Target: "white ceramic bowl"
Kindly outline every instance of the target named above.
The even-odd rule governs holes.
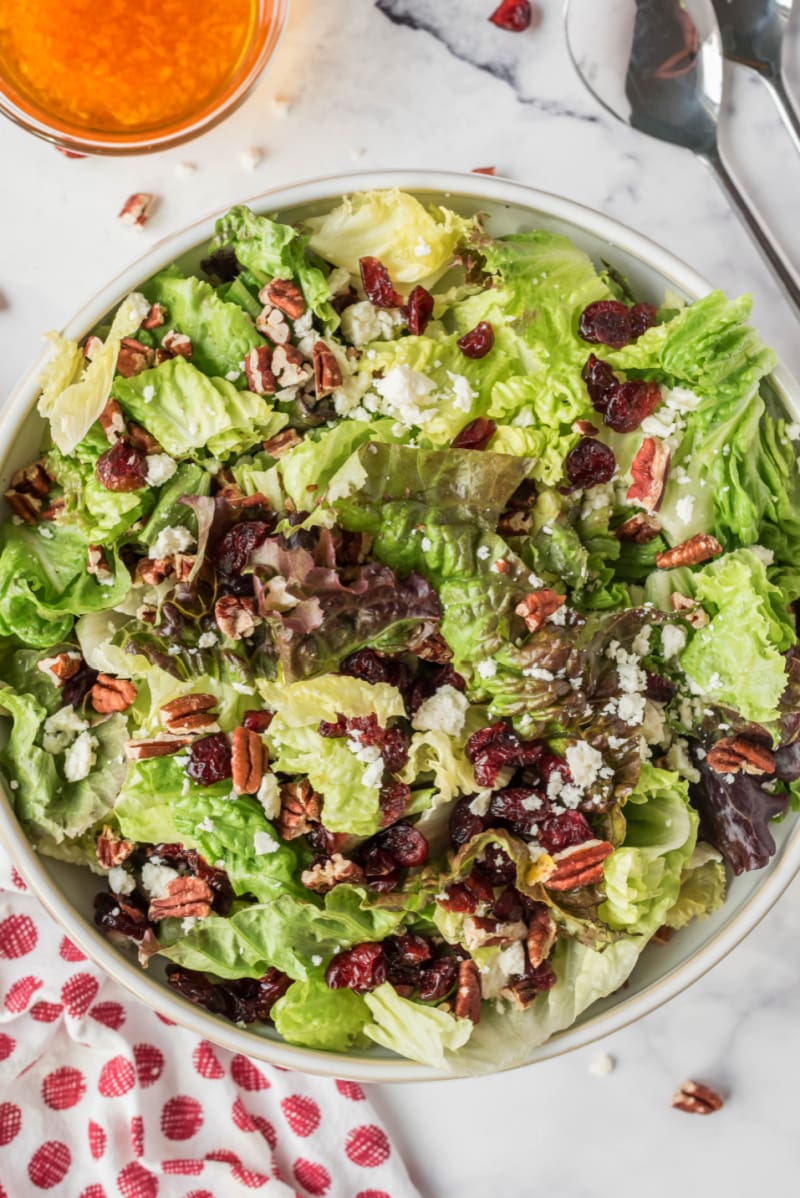
[[[260,194],[249,201],[252,207],[290,221],[327,209],[343,192],[397,186],[467,213],[486,212],[490,229],[499,234],[539,226],[568,235],[596,261],[608,261],[630,279],[638,297],[658,302],[668,287],[694,300],[711,289],[705,280],[658,245],[601,214],[561,198],[500,179],[451,173],[396,171],[318,179]],[[86,870],[35,855],[16,820],[6,794],[0,792],[0,836],[26,880],[71,938],[91,957],[140,1000],[199,1035],[228,1048],[282,1066],[313,1073],[370,1082],[431,1080],[446,1076],[433,1069],[382,1052],[333,1054],[286,1045],[272,1031],[242,1030],[188,1003],[168,987],[157,963],[145,974],[134,960],[114,948],[92,925],[92,904],[98,880]],[[692,923],[666,945],[646,950],[625,990],[594,1005],[570,1028],[532,1052],[530,1062],[548,1059],[607,1035],[645,1015],[693,983],[737,945],[773,905],[800,868],[800,823],[791,817],[773,828],[778,850],[767,868],[733,880],[724,907],[706,920]],[[177,259],[194,268],[213,229],[216,213],[158,244],[95,296],[67,325],[64,335],[81,340],[124,296],[165,265]],[[0,421],[0,481],[3,491],[13,471],[36,456],[43,424],[34,411],[41,360],[30,369],[10,398]],[[776,398],[800,417],[800,387],[780,368],[771,379]]]

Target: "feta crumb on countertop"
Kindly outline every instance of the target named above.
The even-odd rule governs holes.
[[[149,549],[149,556],[156,559],[165,558],[177,553],[182,553],[189,549],[194,543],[195,538],[187,527],[179,525],[179,526],[168,526],[162,529]]]
[[[257,831],[254,835],[253,840],[255,855],[266,855],[276,852],[280,847],[280,843],[266,831]]]
[[[136,885],[135,879],[131,873],[127,871],[121,866],[117,866],[110,869],[108,875],[108,882],[110,890],[115,893],[123,896],[132,893]]]
[[[457,737],[463,729],[469,702],[464,694],[449,684],[440,688],[420,705],[412,720],[412,727],[419,731],[444,731],[447,735]]]
[[[171,882],[180,876],[176,869],[149,860],[141,869],[141,885],[151,899],[157,899],[166,897],[168,888]]]
[[[169,479],[177,472],[177,462],[167,454],[159,454],[147,455],[145,460],[146,464],[146,481],[152,486],[156,487],[161,485]]]
[[[607,1053],[603,1053],[595,1058],[589,1066],[588,1071],[592,1076],[604,1076],[609,1074],[614,1070],[616,1063],[614,1058]]]
[[[244,168],[249,171],[255,171],[263,159],[263,151],[257,147],[249,147],[241,153],[240,158],[241,163]]]

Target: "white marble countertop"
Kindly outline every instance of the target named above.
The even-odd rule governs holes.
[[[38,349],[41,330],[58,326],[102,284],[157,239],[211,210],[265,188],[304,177],[372,167],[428,167],[462,170],[493,164],[502,174],[602,209],[664,244],[730,293],[753,292],[756,324],[800,376],[798,325],[706,168],[681,150],[652,142],[602,114],[571,72],[560,30],[560,0],[542,0],[543,24],[523,35],[505,34],[485,22],[493,0],[296,0],[279,59],[259,89],[230,121],[189,146],[145,158],[71,161],[3,121],[0,125],[2,255],[0,259],[0,394],[5,394]],[[794,1194],[800,1156],[795,1095],[800,1051],[800,960],[795,929],[800,925],[800,885],[795,883],[772,914],[725,963],[668,1007],[598,1046],[516,1073],[488,1079],[401,1088],[373,1087],[373,1095],[405,1150],[413,1177],[427,1198],[552,1195],[562,1198],[672,1198],[677,1194]],[[732,160],[796,262],[800,259],[797,225],[800,167],[760,81],[739,75],[726,135]],[[670,1110],[671,1091],[689,1075],[714,1083],[727,1094],[726,1108],[709,1121]],[[151,190],[163,197],[157,214],[141,235],[119,224],[114,217],[129,192]],[[615,1058],[616,1069],[606,1077],[591,1076],[588,1066],[605,1050]],[[286,119],[275,118],[268,101],[277,94],[293,101]],[[264,150],[256,172],[246,171],[240,155],[251,146]],[[177,163],[194,163],[194,174],[176,174]]]

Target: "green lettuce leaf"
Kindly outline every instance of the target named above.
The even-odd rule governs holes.
[[[706,844],[699,843],[684,868],[678,898],[664,918],[664,924],[676,930],[681,929],[694,918],[704,918],[719,908],[725,899],[727,882],[724,864],[716,851]]]
[[[237,304],[225,302],[208,283],[194,277],[183,277],[177,267],[171,267],[157,275],[145,288],[148,298],[166,306],[168,314],[165,324],[158,332],[176,329],[192,338],[192,363],[205,374],[224,378],[235,371],[242,372],[244,360],[250,349],[266,343],[255,329],[252,319]]]
[[[459,1018],[435,1007],[427,1006],[400,996],[389,983],[384,983],[363,997],[373,1020],[363,1029],[369,1039],[403,1056],[440,1069],[448,1069],[447,1053],[461,1050],[472,1034],[474,1026],[470,1020]]]
[[[46,468],[61,489],[64,508],[58,519],[58,525],[75,530],[84,538],[87,544],[113,544],[137,521],[148,512],[153,503],[154,493],[149,487],[130,492],[111,492],[100,483],[95,472],[96,456],[84,461],[72,455],[66,456],[55,448],[46,456]],[[109,447],[106,442],[97,449],[102,452]]]
[[[347,989],[330,989],[323,980],[310,979],[306,981],[295,981],[272,1008],[271,1016],[279,1033],[287,1042],[325,1051],[347,1051],[364,1039],[363,1030],[370,1017],[364,998]]]

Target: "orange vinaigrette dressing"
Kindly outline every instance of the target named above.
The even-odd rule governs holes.
[[[255,37],[266,32],[258,0],[0,0],[0,86],[19,106],[83,133],[129,135],[184,127],[223,98],[235,85],[252,51]]]

